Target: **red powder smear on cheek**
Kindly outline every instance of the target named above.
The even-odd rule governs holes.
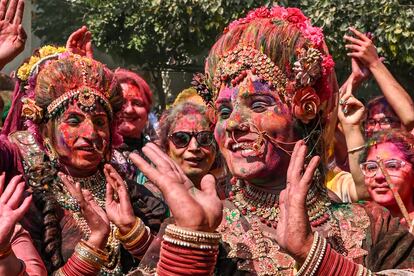
[[[59,145],[68,148],[72,147],[75,141],[77,136],[75,132],[69,126],[65,125],[61,125],[58,129],[59,131],[55,134],[56,136],[56,140]]]

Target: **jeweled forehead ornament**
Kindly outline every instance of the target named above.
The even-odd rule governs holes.
[[[97,103],[100,103],[108,115],[110,120],[111,120],[113,116],[113,112],[112,107],[106,96],[101,92],[95,89],[90,87],[85,86],[78,89],[69,91],[65,93],[53,101],[47,108],[47,118],[53,118],[56,116],[61,114],[66,109],[69,104],[73,104],[76,100],[77,104],[81,110],[86,112],[90,112],[96,109]]]
[[[249,70],[263,81],[267,82],[270,87],[276,90],[279,95],[285,95],[285,88],[288,81],[285,75],[274,63],[270,58],[260,51],[250,46],[239,46],[225,54],[218,63],[213,81],[214,89],[216,94],[220,88],[222,83],[225,82],[230,81],[231,85],[235,86],[243,80],[247,75],[247,71]]]

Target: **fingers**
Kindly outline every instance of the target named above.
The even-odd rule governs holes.
[[[27,212],[29,210],[32,200],[32,195],[29,195],[29,196],[25,198],[20,206],[14,211],[16,212],[18,217],[17,221],[21,220]]]
[[[110,173],[105,165],[104,170],[104,174],[107,181],[107,183],[109,183],[111,185],[112,189],[116,191],[117,189],[117,183],[116,185],[115,181],[110,174]]]
[[[18,30],[18,39],[24,42],[26,41],[27,37],[27,35],[22,25],[19,25]]]
[[[204,176],[201,181],[200,184],[201,191],[205,193],[214,196],[212,195],[217,195],[216,188],[216,181],[213,175],[209,174],[208,174]]]
[[[163,188],[163,187],[162,183],[158,183],[158,178],[160,175],[157,169],[156,169],[150,164],[140,156],[136,153],[130,153],[129,158],[140,171],[155,185],[160,188],[161,192]]]
[[[153,143],[147,143],[142,150],[143,150],[144,153],[151,161],[157,168],[162,169],[166,168],[167,169],[174,169],[175,167],[173,163],[174,163],[167,154],[164,153],[158,146]]]
[[[303,140],[299,140],[295,145],[292,153],[288,168],[287,176],[287,180],[286,187],[290,186],[291,181],[295,181],[294,178],[295,177],[294,172],[294,168],[296,167],[297,157],[300,147],[304,144]]]
[[[12,22],[16,12],[16,8],[18,4],[18,0],[11,0],[9,3],[5,17],[5,20],[11,23]]]
[[[125,203],[130,201],[127,189],[126,188],[124,180],[121,177],[115,169],[114,167],[109,164],[106,164],[105,167],[105,171],[106,169],[109,174],[109,178],[110,177],[114,180],[120,201],[121,205],[125,204]]]
[[[16,185],[16,189],[13,191],[12,195],[7,203],[7,205],[11,207],[13,209],[17,208],[21,202],[21,201],[23,197],[23,193],[25,189],[25,183],[23,182],[21,182]]]
[[[364,41],[368,41],[370,40],[367,36],[356,29],[352,27],[349,27],[349,30],[353,32],[358,38]]]
[[[306,168],[305,172],[302,177],[301,182],[302,186],[306,186],[308,188],[309,186],[312,182],[313,176],[318,166],[320,159],[320,157],[318,156],[314,156],[311,160]]]
[[[4,19],[5,14],[7,6],[7,1],[9,0],[1,0],[0,3],[0,21]]]
[[[346,43],[345,48],[352,50],[356,52],[362,51],[364,49],[361,46],[353,44],[347,44]]]
[[[106,205],[111,205],[114,200],[113,199],[114,190],[111,184],[107,181],[106,185],[106,189],[105,200]]]
[[[85,41],[86,41],[85,45],[86,55],[87,57],[92,59],[93,57],[92,40],[92,34],[88,31],[85,36]]]
[[[361,40],[351,36],[345,35],[344,38],[346,41],[351,42],[351,43],[359,46],[363,46],[364,42],[364,41]]]
[[[18,25],[20,25],[22,22],[23,15],[24,11],[24,7],[25,5],[24,0],[19,0],[17,6],[17,8],[16,13],[14,17],[13,24]]]
[[[75,183],[65,175],[62,173],[60,173],[58,174],[63,183],[71,195],[78,201],[79,205],[81,208],[85,208],[85,200],[82,193],[80,185],[78,182]]]
[[[20,175],[13,177],[6,187],[4,192],[1,196],[0,198],[0,202],[4,204],[8,204],[7,203],[16,189],[17,184],[21,182],[22,176]]]
[[[5,176],[6,178],[5,173],[6,172],[2,172],[0,175],[0,197],[2,194],[4,189],[5,181]]]

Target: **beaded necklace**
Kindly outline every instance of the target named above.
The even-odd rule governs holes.
[[[85,219],[80,212],[80,207],[76,199],[72,197],[60,180],[59,179],[59,184],[51,187],[52,192],[54,193],[60,206],[65,209],[71,211],[72,215],[81,231],[82,231],[82,238],[87,240],[91,233],[90,229]],[[121,257],[120,252],[121,245],[119,240],[114,237],[117,229],[116,225],[111,222],[110,225],[110,232],[105,249],[109,255],[109,261],[101,268],[100,275],[123,275],[120,260]],[[87,189],[92,195],[94,199],[101,208],[105,208],[106,179],[99,169],[94,175],[84,178],[69,177],[75,182],[79,182],[82,189]]]
[[[244,215],[248,217],[257,216],[260,220],[263,223],[270,227],[277,228],[277,222],[278,224],[280,210],[279,207],[279,196],[277,195],[268,193],[257,188],[251,185],[246,184],[242,181],[238,181],[232,180],[232,190],[229,195],[229,199],[240,211]],[[323,196],[318,196],[316,187],[313,184],[308,193],[306,203],[310,222],[313,227],[317,227],[322,225],[328,221],[330,217],[329,207],[331,204],[329,200]]]

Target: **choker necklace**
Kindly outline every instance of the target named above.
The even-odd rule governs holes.
[[[259,218],[261,222],[269,227],[277,228],[280,210],[279,207],[279,196],[262,191],[251,185],[246,184],[242,181],[236,181],[232,178],[232,190],[229,194],[229,199],[245,217],[250,217],[255,216]],[[323,196],[318,196],[318,192],[316,187],[313,184],[308,193],[306,201],[308,216],[312,227],[317,227],[322,225],[328,221],[330,217],[329,207],[332,203]]]

